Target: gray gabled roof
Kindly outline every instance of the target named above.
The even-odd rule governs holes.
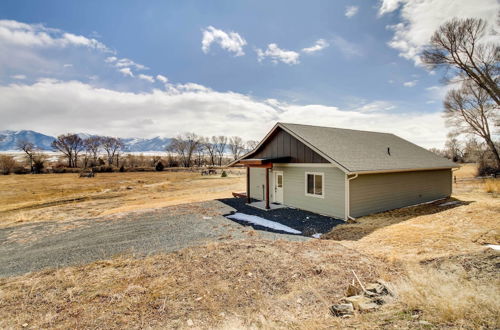
[[[273,130],[280,127],[310,147],[328,160],[340,166],[347,172],[353,173],[364,172],[384,172],[426,169],[449,168],[457,167],[456,164],[427,150],[401,138],[393,134],[327,127],[285,123],[278,123]]]

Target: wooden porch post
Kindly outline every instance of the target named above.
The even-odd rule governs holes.
[[[246,188],[247,199],[247,203],[249,204],[251,203],[250,192],[250,168],[248,165],[246,168],[247,171],[246,174],[247,183]]]
[[[270,209],[269,200],[269,168],[265,168],[266,174],[266,181],[265,200],[265,207],[266,209]]]

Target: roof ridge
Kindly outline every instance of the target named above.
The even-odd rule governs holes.
[[[312,127],[321,128],[325,128],[341,130],[350,131],[364,132],[368,133],[385,134],[398,136],[393,133],[385,132],[373,131],[367,130],[363,130],[344,128],[328,126],[323,126],[308,124],[286,123],[288,122],[278,122],[278,124],[287,125],[307,126]]]

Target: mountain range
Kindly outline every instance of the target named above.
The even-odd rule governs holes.
[[[30,130],[21,130],[17,131],[5,130],[0,132],[0,151],[10,151],[17,150],[17,143],[20,141],[27,141],[33,143],[39,150],[52,151],[51,143],[55,140],[55,137]],[[123,138],[122,140],[125,146],[123,151],[130,152],[139,152],[160,151],[164,151],[166,146],[170,143],[171,138],[154,137],[150,139],[140,138]],[[86,138],[92,136],[91,134],[81,133],[77,134],[82,138]]]

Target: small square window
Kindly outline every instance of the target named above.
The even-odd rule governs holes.
[[[323,197],[323,177],[324,177],[323,173],[306,173],[306,195],[310,195],[318,197]]]

